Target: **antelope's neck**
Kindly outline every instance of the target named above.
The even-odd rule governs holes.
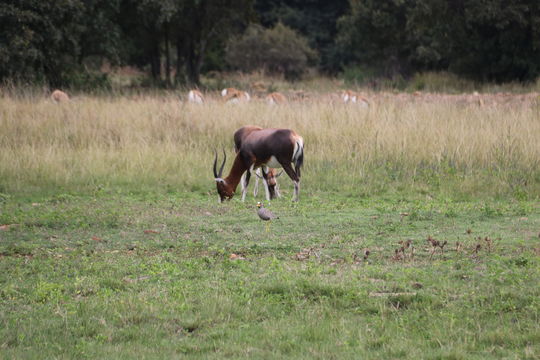
[[[247,169],[244,164],[239,155],[239,153],[235,158],[235,160],[228,176],[224,179],[229,186],[231,186],[233,191],[236,191],[236,189],[240,181],[242,176]]]

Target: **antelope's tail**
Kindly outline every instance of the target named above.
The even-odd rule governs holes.
[[[296,141],[294,160],[295,168],[295,173],[296,171],[298,177],[302,176],[301,175],[301,170],[300,170],[303,165],[304,159],[304,145],[303,140],[304,139],[300,138]]]

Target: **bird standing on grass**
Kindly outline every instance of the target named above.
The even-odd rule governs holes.
[[[263,207],[263,204],[260,202],[257,203],[258,210],[257,212],[260,219],[268,222],[266,225],[266,231],[267,233],[269,231],[269,227],[271,223],[271,220],[275,219],[279,219],[279,217],[275,215],[269,210]]]

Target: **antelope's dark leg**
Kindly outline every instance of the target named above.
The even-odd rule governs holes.
[[[249,168],[243,176],[244,178],[244,182],[242,192],[242,201],[244,201],[247,193],[247,188],[249,184],[251,173],[250,169]]]
[[[249,182],[251,174],[252,167],[253,165],[253,161],[252,157],[244,153],[240,153],[240,155],[247,169],[247,171],[242,175],[241,182],[242,197],[241,200],[244,201],[247,193],[247,189]]]
[[[284,163],[280,162],[283,167],[284,170],[294,183],[294,190],[293,201],[298,201],[299,195],[300,186],[299,185],[300,179],[293,168],[292,167],[290,163]]]

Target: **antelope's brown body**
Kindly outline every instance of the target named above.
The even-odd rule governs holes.
[[[276,105],[283,104],[287,102],[287,98],[282,94],[278,92],[274,92],[267,95],[266,98],[267,103],[271,105]]]
[[[69,97],[66,93],[62,91],[57,89],[52,92],[51,97],[52,100],[59,103],[62,102],[67,102],[69,101]]]
[[[293,181],[295,185],[295,194],[293,200],[297,201],[299,188],[300,174],[300,169],[303,163],[303,149],[304,143],[302,137],[292,130],[288,129],[264,129],[253,126],[247,126],[236,131],[234,138],[235,142],[235,147],[237,154],[229,174],[226,178],[222,179],[221,174],[226,158],[224,160],[221,166],[219,174],[216,170],[217,160],[217,153],[214,162],[214,173],[221,201],[232,198],[240,181],[243,174],[246,173],[246,187],[249,182],[250,172],[249,170],[263,167],[263,175],[266,175],[265,169],[269,167],[273,168],[282,167],[287,174]],[[291,163],[295,165],[294,170]]]

